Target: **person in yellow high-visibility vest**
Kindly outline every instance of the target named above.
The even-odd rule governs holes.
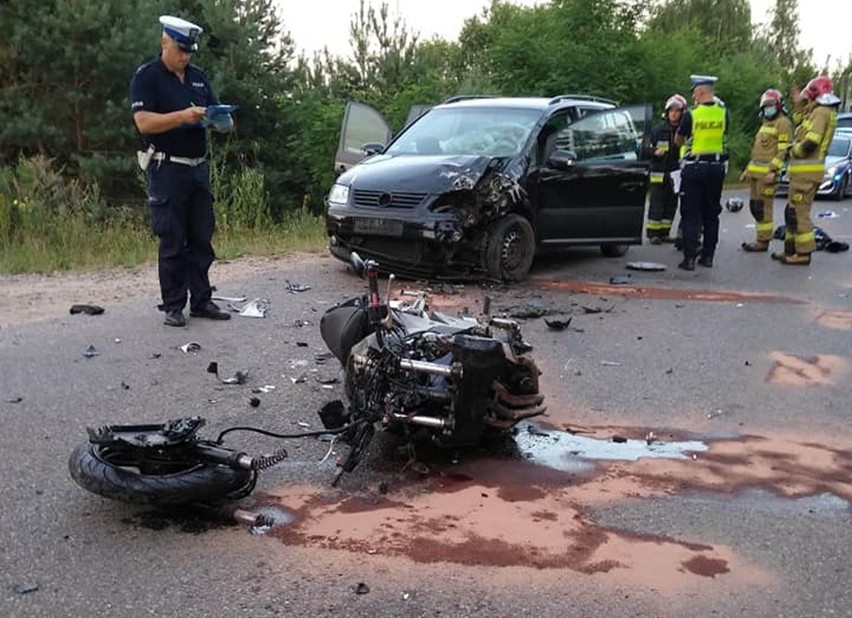
[[[773,237],[773,208],[778,176],[785,163],[793,132],[792,123],[785,112],[781,93],[775,89],[768,89],[762,95],[760,101],[760,115],[763,121],[756,135],[749,162],[740,177],[740,183],[749,180],[750,188],[750,211],[756,222],[756,240],[752,242],[744,242],[741,247],[748,252],[766,252]]]
[[[646,155],[650,157],[650,190],[646,234],[652,245],[675,240],[670,235],[673,220],[677,210],[678,198],[674,174],[680,171],[680,159],[679,150],[674,144],[674,134],[679,125],[682,114],[687,108],[687,101],[681,94],[673,94],[666,102],[664,114],[665,121],[652,130],[650,141],[646,148]]]
[[[718,239],[722,189],[727,166],[727,156],[726,136],[729,124],[728,109],[715,97],[714,88],[717,77],[702,75],[691,75],[693,108],[684,113],[675,136],[676,146],[686,145],[681,176],[681,213],[683,233],[683,261],[678,264],[679,268],[689,271],[695,270],[696,258],[698,264],[708,268],[712,268]],[[700,256],[698,256],[699,235],[703,233]]]
[[[811,254],[816,248],[813,224],[811,218],[811,207],[819,186],[823,179],[825,170],[825,157],[832,140],[837,122],[837,107],[841,101],[833,92],[833,85],[829,77],[822,75],[811,80],[802,91],[801,95],[805,102],[803,119],[796,129],[794,143],[789,155],[788,174],[790,178],[789,201],[785,209],[786,230],[783,250],[772,254],[773,258],[790,265],[809,265],[811,260]]]

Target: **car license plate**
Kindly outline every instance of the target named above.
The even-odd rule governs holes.
[[[400,220],[377,218],[356,218],[353,223],[353,232],[372,235],[401,237],[403,233],[404,222]]]

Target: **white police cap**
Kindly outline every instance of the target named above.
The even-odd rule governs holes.
[[[201,27],[193,23],[178,17],[166,15],[159,16],[159,21],[163,28],[163,32],[176,42],[179,48],[183,50],[192,52],[197,51],[198,47],[197,41],[199,36],[203,31]]]
[[[718,78],[714,76],[708,75],[690,75],[690,79],[692,88],[693,89],[698,86],[707,85],[713,86],[718,80]]]

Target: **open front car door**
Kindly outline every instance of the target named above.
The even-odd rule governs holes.
[[[389,142],[392,136],[392,132],[387,122],[381,114],[373,108],[365,104],[349,101],[346,106],[334,166],[337,173],[341,173],[367,156],[382,151]]]

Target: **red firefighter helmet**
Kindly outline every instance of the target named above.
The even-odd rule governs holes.
[[[831,94],[833,90],[833,85],[831,79],[827,76],[821,75],[810,80],[802,92],[802,96],[812,102],[822,95]]]
[[[783,96],[777,89],[767,89],[762,95],[760,101],[760,108],[773,107],[780,112],[783,107]]]
[[[682,95],[678,94],[674,94],[666,101],[665,112],[672,108],[680,109],[681,110],[685,110],[687,106],[687,101]]]

